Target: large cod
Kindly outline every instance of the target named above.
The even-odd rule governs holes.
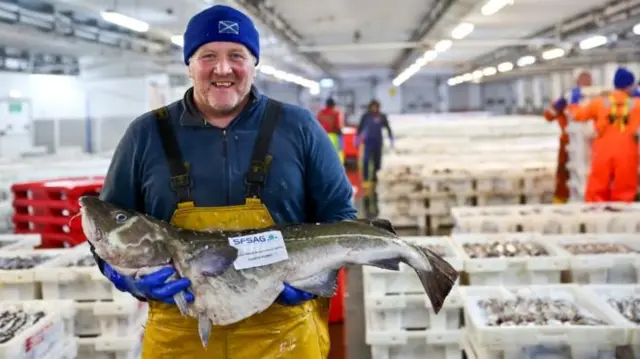
[[[187,304],[183,293],[176,296],[176,302],[182,314],[197,318],[203,346],[207,346],[212,325],[228,325],[265,310],[273,303],[284,288],[284,283],[322,297],[332,297],[336,291],[338,270],[344,265],[353,264],[368,265],[391,270],[399,270],[399,262],[405,263],[415,270],[437,314],[458,277],[457,271],[442,258],[432,251],[405,241],[397,236],[390,222],[382,219],[366,220],[349,220],[328,224],[316,224],[312,223],[279,225],[257,230],[232,231],[224,230],[197,231],[180,229],[148,215],[120,208],[92,196],[83,196],[79,201],[84,233],[97,255],[123,274],[139,276],[164,266],[173,266],[179,275],[190,279],[195,299],[193,303]]]

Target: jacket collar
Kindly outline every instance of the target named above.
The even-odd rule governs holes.
[[[180,119],[180,123],[182,126],[193,127],[211,127],[211,126],[197,108],[194,101],[193,93],[194,89],[191,86],[185,93],[181,101],[183,109]],[[252,84],[249,94],[250,100],[237,118],[254,106],[260,99],[262,95],[256,87]]]

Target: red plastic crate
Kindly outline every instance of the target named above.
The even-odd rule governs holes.
[[[341,268],[338,274],[337,280],[338,284],[336,294],[330,299],[329,318],[329,323],[338,323],[343,322],[344,318],[344,293],[346,289],[346,278],[345,269]]]
[[[358,130],[354,127],[347,127],[349,126],[343,128],[343,149],[345,158],[349,158],[356,159],[359,157],[359,149],[355,145],[355,135]]]
[[[79,197],[86,195],[98,195],[103,185],[104,177],[84,177],[66,178],[34,182],[14,184],[11,189],[14,195],[13,205],[15,213],[13,219],[15,233],[37,233],[42,235],[42,244],[39,248],[54,248],[72,246],[82,243],[86,240],[82,231],[81,221],[70,221],[79,211]]]

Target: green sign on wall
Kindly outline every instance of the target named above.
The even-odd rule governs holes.
[[[9,113],[21,113],[22,111],[22,103],[20,102],[10,102],[8,108]]]

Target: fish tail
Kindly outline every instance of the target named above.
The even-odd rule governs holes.
[[[458,271],[453,268],[449,263],[440,256],[431,250],[411,243],[406,243],[418,253],[418,255],[428,262],[429,268],[425,269],[426,263],[423,261],[417,265],[414,263],[408,263],[416,272],[422,285],[423,286],[436,314],[439,312],[446,298],[449,294],[459,276]]]

